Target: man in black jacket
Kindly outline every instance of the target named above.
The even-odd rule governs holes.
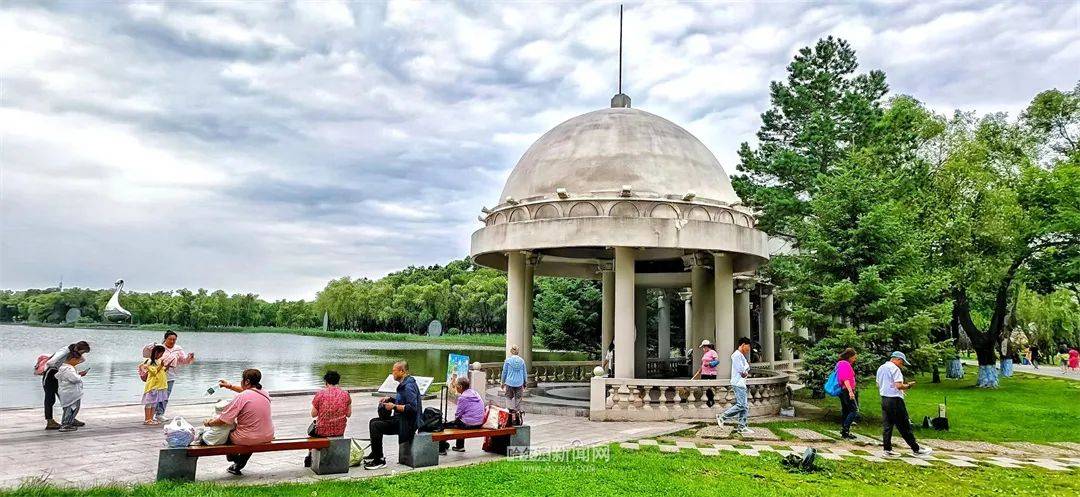
[[[371,470],[383,468],[386,464],[383,452],[383,435],[398,435],[400,443],[410,442],[416,432],[422,412],[421,397],[416,381],[409,373],[407,361],[398,361],[393,366],[392,375],[398,383],[396,395],[392,397],[387,397],[380,400],[378,411],[379,416],[369,421],[369,434],[371,441],[371,454],[365,458],[364,469]]]

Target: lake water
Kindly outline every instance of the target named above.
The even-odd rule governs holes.
[[[222,378],[238,384],[243,368],[259,368],[263,374],[263,386],[270,391],[316,388],[322,386],[322,374],[331,368],[341,373],[343,386],[378,386],[387,377],[394,361],[406,359],[414,376],[435,376],[436,381],[445,381],[448,353],[468,355],[470,363],[502,361],[504,354],[502,347],[410,342],[375,341],[326,338],[285,334],[253,333],[179,332],[178,344],[196,356],[195,363],[180,368],[172,397],[177,400],[205,398],[206,390]],[[44,328],[0,324],[0,408],[39,406],[43,401],[41,377],[33,375],[33,365],[38,355],[51,354],[70,343],[85,339],[93,348],[79,370],[90,368],[85,380],[83,406],[136,403],[141,399],[143,384],[136,373],[143,345],[162,340],[163,332],[117,329]],[[584,358],[581,354],[558,352],[534,352],[535,360],[574,360]]]

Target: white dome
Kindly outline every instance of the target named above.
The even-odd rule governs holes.
[[[605,108],[569,119],[546,133],[527,150],[510,174],[499,201],[504,202],[508,196],[518,201],[535,197],[554,197],[558,188],[565,188],[570,195],[587,195],[592,192],[617,192],[625,185],[630,185],[635,195],[648,194],[682,196],[692,191],[698,199],[706,199],[732,204],[739,201],[726,173],[708,148],[683,128],[661,117],[633,108]]]

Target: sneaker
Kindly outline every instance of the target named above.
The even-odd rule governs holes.
[[[919,447],[921,448],[913,453],[917,457],[925,458],[930,456],[933,452],[933,449],[929,447]]]
[[[167,418],[162,414],[158,414],[154,416],[155,420],[161,423],[167,422]]]
[[[77,431],[78,427],[71,425],[64,425],[58,428],[59,433],[60,432],[70,432]]]
[[[440,456],[444,456],[448,454],[447,449],[441,448],[439,448],[438,453]]]
[[[46,425],[45,430],[57,430],[61,428],[61,424],[52,419],[48,419]]]
[[[233,475],[238,476],[242,476],[242,474],[241,470],[237,468],[235,464],[231,464],[227,469],[227,472]]]
[[[855,436],[849,433],[841,433],[841,438],[847,440],[856,440]]]
[[[464,447],[460,447],[454,446],[451,450],[458,452],[464,453],[465,452],[465,448]]]
[[[886,450],[882,452],[881,457],[891,459],[900,457],[900,454],[892,450]]]
[[[78,420],[79,419],[74,419],[76,420],[73,420],[72,425],[77,427],[81,427],[85,426],[85,423]]]
[[[387,465],[385,459],[380,458],[378,459],[373,459],[364,463],[362,467],[366,470],[374,470],[383,468]]]
[[[717,414],[715,418],[717,423],[720,428],[724,427],[725,421],[722,414]]]
[[[372,454],[367,454],[363,456],[362,461],[370,461],[376,459],[374,455]]]
[[[741,435],[753,435],[755,432],[751,429],[747,427],[744,427],[737,430],[737,432]]]

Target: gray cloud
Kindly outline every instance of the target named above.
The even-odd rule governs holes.
[[[260,293],[267,297],[310,297],[330,278],[345,275],[376,277],[409,264],[434,264],[465,255],[480,206],[495,203],[504,178],[528,145],[550,127],[575,115],[605,106],[615,88],[616,4],[391,2],[328,2],[6,3],[0,7],[0,38],[7,49],[0,56],[4,93],[0,111],[0,288],[51,286],[63,275],[67,284],[101,287],[122,275],[134,289],[201,287]],[[850,39],[865,70],[883,68],[895,93],[913,94],[938,110],[1019,111],[1038,90],[1074,85],[1080,63],[1080,8],[1076,2],[822,3],[665,3],[627,5],[625,87],[636,106],[667,117],[697,134],[732,172],[738,143],[751,140],[768,103],[767,82],[785,77],[784,68],[796,50],[830,34]]]

